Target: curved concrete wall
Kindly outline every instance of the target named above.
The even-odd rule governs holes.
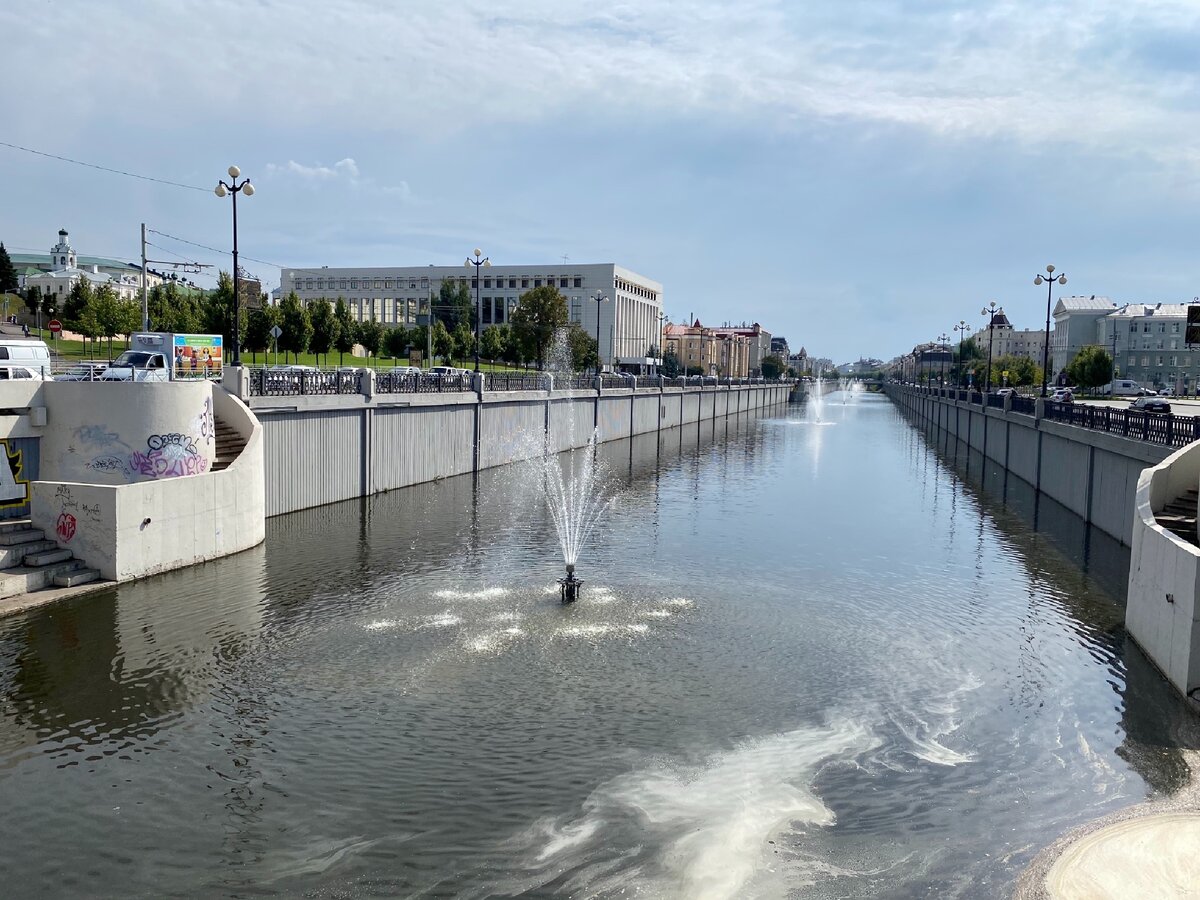
[[[208,473],[215,456],[215,435],[213,421],[213,387],[211,382],[132,383],[44,382],[41,393],[47,412],[42,438],[41,480],[101,484],[126,484]]]

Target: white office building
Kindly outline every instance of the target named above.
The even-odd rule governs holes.
[[[1134,304],[1126,304],[1098,321],[1095,341],[1114,357],[1114,368],[1118,377],[1132,379],[1145,386],[1159,388],[1168,385],[1181,392],[1194,393],[1200,377],[1200,348],[1186,344],[1186,324],[1187,304],[1178,303]]]
[[[283,269],[276,300],[293,290],[306,304],[318,298],[344,298],[358,321],[374,320],[386,326],[415,325],[445,281],[465,283],[479,302],[481,329],[493,324],[507,323],[523,292],[547,285],[554,286],[566,297],[570,321],[581,325],[590,336],[597,337],[604,366],[640,372],[655,364],[660,342],[661,284],[612,263],[529,266],[494,265],[480,269],[478,285],[474,266],[433,266]],[[605,299],[598,303],[591,298],[599,291]]]
[[[1097,344],[1098,322],[1115,311],[1118,305],[1107,297],[1093,295],[1089,297],[1075,296],[1062,297],[1055,303],[1053,311],[1053,331],[1051,335],[1049,380],[1053,382],[1083,347]]]

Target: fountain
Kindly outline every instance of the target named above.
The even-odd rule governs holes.
[[[823,374],[818,372],[816,383],[816,389],[812,401],[809,406],[809,410],[812,421],[819,423],[822,421],[823,402]]]
[[[568,454],[560,454],[552,448],[549,433],[545,434],[539,461],[544,498],[556,531],[567,574],[558,581],[563,604],[575,602],[580,596],[583,580],[576,577],[575,569],[580,553],[600,518],[616,498],[608,491],[603,469],[597,454],[598,433],[594,430],[579,461]],[[549,357],[550,365],[556,380],[573,372],[565,331],[559,331]],[[567,426],[569,433],[575,434],[574,422],[570,421]]]

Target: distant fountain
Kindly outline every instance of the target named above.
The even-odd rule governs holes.
[[[594,430],[580,459],[575,455],[559,453],[552,446],[550,433],[544,434],[541,454],[534,459],[539,464],[543,494],[556,531],[567,574],[558,581],[562,603],[571,603],[579,598],[583,581],[575,576],[575,568],[582,550],[602,516],[615,500],[597,453],[598,433]],[[549,366],[556,382],[564,381],[574,373],[565,330],[560,330],[548,356]],[[575,434],[573,413],[567,425],[569,433]],[[568,403],[567,408],[573,411],[574,405]]]
[[[818,373],[816,381],[816,389],[812,401],[809,406],[809,411],[811,420],[817,423],[821,423],[824,403],[823,395],[824,391],[823,384],[823,375]]]

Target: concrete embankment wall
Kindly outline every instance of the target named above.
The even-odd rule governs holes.
[[[1089,523],[1127,546],[1132,546],[1138,478],[1146,467],[1156,465],[1172,453],[1170,448],[996,408],[989,408],[931,395],[921,390],[889,384],[885,389],[888,397],[910,416],[927,423],[983,454],[983,458],[1032,485]]]
[[[584,447],[594,431],[605,442],[757,411],[787,403],[790,385],[736,385],[688,389],[531,391],[470,393],[253,397],[249,405],[264,427],[265,440],[266,514],[272,516],[510,463],[541,452],[545,440],[554,452]]]

